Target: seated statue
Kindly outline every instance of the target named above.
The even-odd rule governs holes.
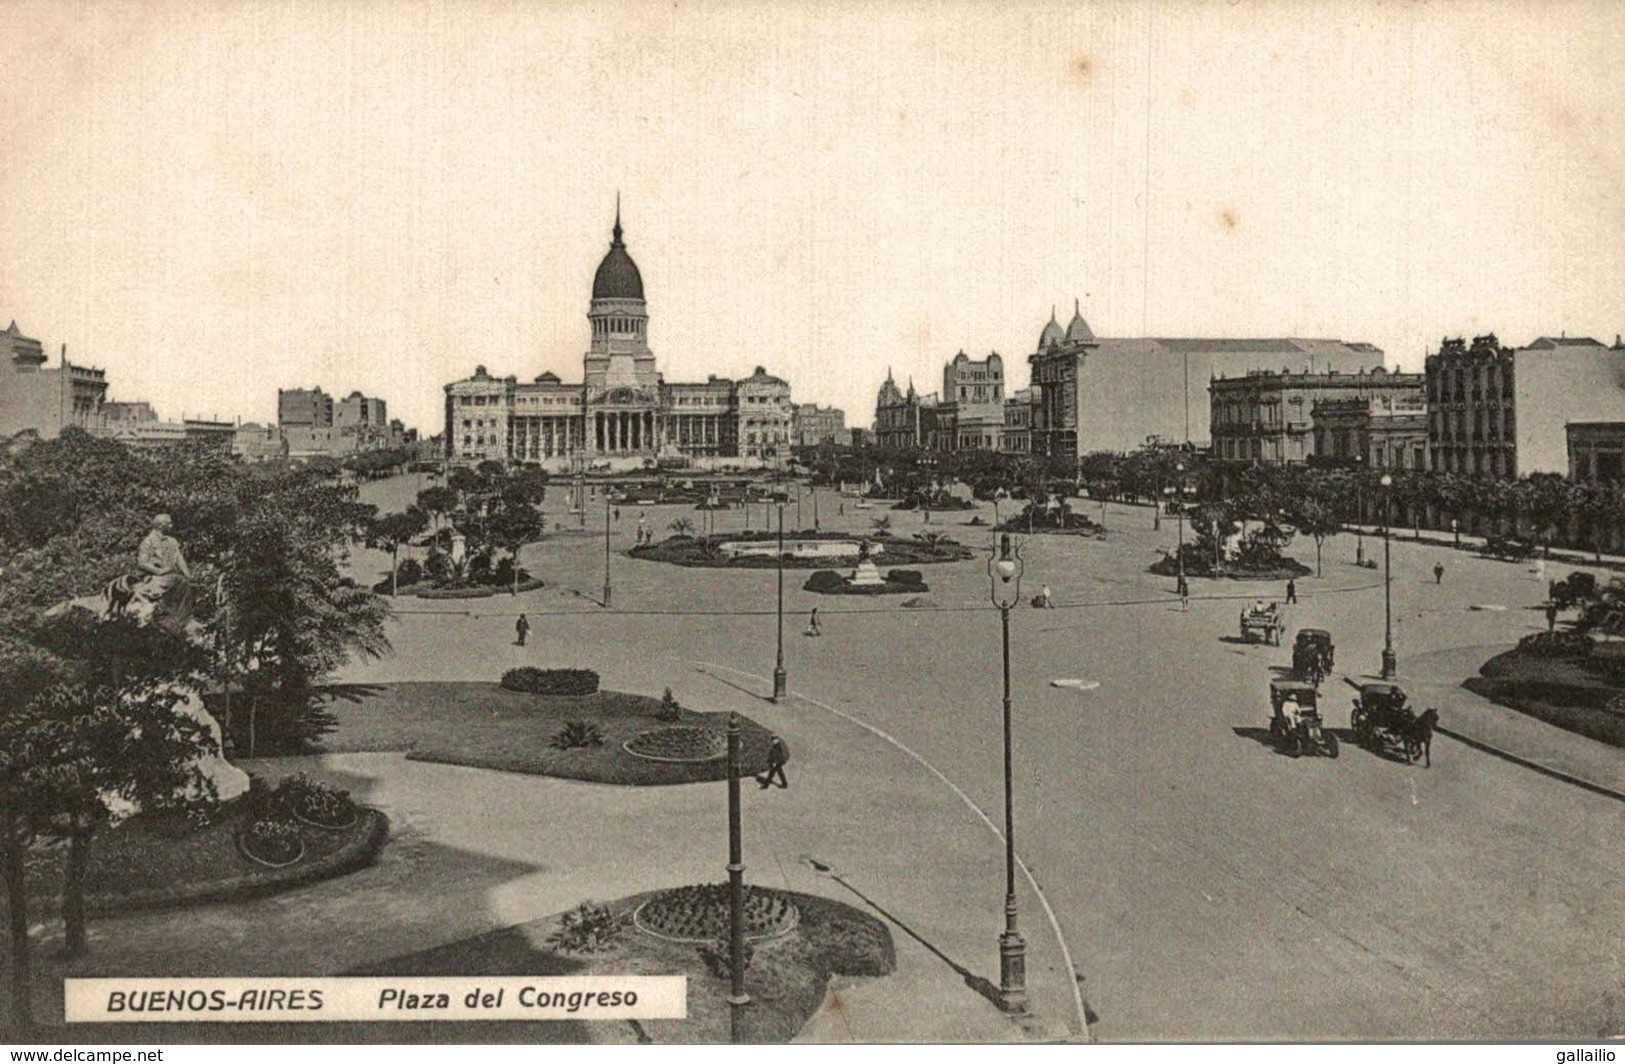
[[[152,528],[137,549],[137,573],[114,579],[107,588],[105,617],[127,616],[142,624],[155,619],[163,628],[178,634],[184,630],[192,612],[190,570],[178,541],[171,533],[173,524],[170,514],[158,514],[153,518]]]

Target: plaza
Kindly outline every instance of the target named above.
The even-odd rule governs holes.
[[[791,788],[746,795],[746,880],[863,905],[893,925],[898,973],[849,986],[799,1034],[807,1041],[984,1041],[1060,1037],[1108,1040],[1560,1038],[1613,1030],[1622,972],[1606,930],[1625,914],[1617,836],[1625,816],[1620,802],[1441,736],[1429,770],[1380,758],[1349,744],[1340,760],[1283,758],[1267,742],[1267,681],[1288,651],[1235,641],[1237,602],[1281,593],[1275,585],[1196,580],[1188,613],[1146,565],[1173,542],[1172,526],[1153,532],[1149,509],[1110,505],[1105,539],[1037,535],[1023,539],[1024,589],[1049,584],[1057,608],[1012,614],[1016,840],[1021,927],[1028,943],[1029,1017],[1012,1021],[982,992],[996,976],[1003,879],[998,630],[984,559],[935,566],[927,605],[834,604],[786,584],[787,700],[770,703],[776,625],[774,571],[688,569],[627,558],[640,516],[660,534],[687,506],[625,507],[610,531],[615,610],[596,604],[604,573],[603,535],[558,537],[525,548],[525,565],[549,581],[538,591],[461,603],[398,599],[391,657],[338,676],[346,684],[493,678],[518,664],[598,669],[607,688],[653,694],[669,686],[687,707],[741,711],[789,740]],[[100,919],[94,956],[75,973],[341,971],[562,911],[582,901],[719,878],[726,858],[722,787],[617,788],[405,760],[403,751],[355,749],[341,727],[322,756],[245,765],[267,775],[304,768],[336,780],[390,815],[395,838],[374,868],[265,900]],[[1545,585],[1518,567],[1400,538],[1393,543],[1395,621],[1401,683],[1463,729],[1482,700],[1455,686],[1497,649],[1540,627]],[[1322,690],[1329,724],[1346,727],[1351,678],[1376,673],[1382,641],[1382,576],[1353,566],[1353,536],[1329,539],[1325,579],[1303,579],[1287,625],[1332,630],[1340,669]],[[824,531],[867,532],[875,515],[826,490],[817,501]],[[946,530],[981,548],[987,531],[912,513],[894,513],[892,534]],[[512,645],[513,619],[524,610],[534,626],[529,647]],[[743,510],[716,512],[719,535],[744,530]],[[803,637],[801,619],[820,606],[823,636]],[[617,1041],[626,1033],[600,1024],[578,1036]],[[570,528],[563,491],[543,508]],[[358,571],[385,568],[381,555],[357,554]]]

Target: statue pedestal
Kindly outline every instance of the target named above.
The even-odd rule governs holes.
[[[878,568],[873,562],[866,559],[859,562],[848,583],[854,586],[879,586],[884,584],[884,580]]]

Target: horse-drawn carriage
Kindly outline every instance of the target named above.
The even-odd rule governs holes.
[[[1285,623],[1281,604],[1272,602],[1267,604],[1259,601],[1242,608],[1239,621],[1240,637],[1247,643],[1261,642],[1276,646],[1280,645],[1284,631]]]
[[[1278,747],[1298,756],[1305,754],[1322,754],[1335,759],[1339,751],[1337,738],[1324,725],[1318,706],[1318,692],[1316,686],[1301,680],[1276,679],[1271,681],[1271,698],[1273,713],[1270,723],[1270,732]]]
[[[1293,672],[1317,687],[1331,672],[1334,661],[1334,646],[1329,632],[1322,629],[1305,628],[1297,633],[1293,650]]]
[[[1379,752],[1391,745],[1401,750],[1409,763],[1423,757],[1430,767],[1431,736],[1438,718],[1437,710],[1431,708],[1418,715],[1409,707],[1404,690],[1394,683],[1382,681],[1362,684],[1351,711],[1351,728],[1358,742],[1364,747]]]

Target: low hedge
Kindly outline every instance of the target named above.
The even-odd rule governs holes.
[[[840,573],[830,570],[818,570],[811,575],[802,588],[807,591],[821,593],[831,593],[839,590],[845,585],[845,580]]]
[[[502,676],[500,686],[509,690],[525,693],[560,696],[579,696],[596,694],[599,689],[600,676],[596,671],[584,669],[544,669],[528,666],[507,670]]]
[[[1535,633],[1522,638],[1517,645],[1517,651],[1534,657],[1558,659],[1577,659],[1590,657],[1595,645],[1591,637],[1581,632],[1569,631],[1551,631]]]
[[[480,587],[448,588],[431,588],[419,590],[414,593],[419,597],[426,599],[468,599],[490,597],[496,594],[498,589],[487,586]]]

